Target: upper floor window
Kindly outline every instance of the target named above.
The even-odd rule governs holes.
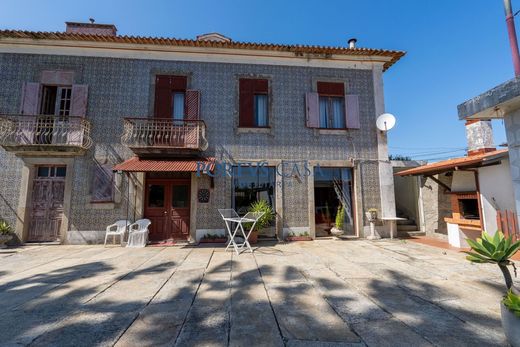
[[[359,96],[354,94],[345,94],[345,87],[344,83],[332,82],[317,82],[315,92],[309,92],[305,94],[306,108],[306,126],[310,128],[329,129],[360,129],[360,123]]]
[[[51,115],[66,116],[70,115],[71,104],[72,88],[71,86],[62,87],[46,85],[42,85],[42,93],[40,109],[41,111],[40,113],[44,115]]]
[[[345,98],[344,83],[321,82],[316,83],[319,96],[319,127],[323,128],[342,129],[346,128],[345,111]]]
[[[254,79],[244,78],[239,80],[239,127],[269,127],[268,96],[268,79]]]
[[[178,120],[194,120],[199,118],[199,99],[200,95],[199,91],[187,89],[187,76],[161,75],[156,75],[155,98],[155,117]]]

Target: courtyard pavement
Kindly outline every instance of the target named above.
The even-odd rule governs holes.
[[[0,251],[0,345],[115,346],[362,346],[506,346],[500,323],[499,301],[503,291],[503,282],[498,267],[469,264],[460,253],[401,240],[372,242],[364,241],[321,240],[286,244],[260,244],[253,253],[237,256],[218,247],[149,247],[142,249],[93,246],[32,246]]]

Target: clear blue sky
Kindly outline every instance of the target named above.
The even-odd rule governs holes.
[[[20,29],[46,31],[63,31],[65,21],[87,21],[91,16],[99,23],[114,23],[122,35],[133,35],[193,38],[198,34],[217,31],[239,41],[331,45],[346,45],[347,38],[354,37],[358,38],[358,46],[366,47],[405,50],[408,54],[385,74],[386,110],[396,115],[398,123],[389,136],[390,152],[394,154],[411,154],[420,160],[458,156],[464,152],[449,152],[466,147],[463,123],[457,120],[456,105],[514,76],[507,37],[502,0],[324,0],[319,1],[299,0],[290,1],[274,0],[188,0],[136,1],[127,0],[123,1],[37,1],[1,0],[0,13],[0,28],[5,29]],[[494,121],[496,144],[506,142],[502,121]],[[520,0],[513,0],[513,7],[520,10]]]

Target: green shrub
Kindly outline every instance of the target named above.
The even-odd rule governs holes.
[[[12,233],[12,227],[4,220],[0,220],[0,235],[8,235]]]
[[[507,294],[504,298],[503,300],[503,304],[513,313],[518,317],[520,317],[520,296],[514,294],[510,289]]]
[[[255,226],[255,230],[260,230],[267,227],[271,225],[271,223],[275,218],[275,213],[272,208],[266,200],[260,200],[251,204],[250,208],[250,212],[264,212],[264,213],[257,222]],[[249,228],[252,226],[252,223],[247,223],[246,227]]]
[[[337,212],[335,222],[335,227],[340,230],[343,230],[344,224],[345,210],[343,206],[341,205],[340,205]]]

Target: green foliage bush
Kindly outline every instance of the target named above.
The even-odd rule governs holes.
[[[340,230],[343,230],[344,224],[345,210],[343,206],[341,205],[340,205],[337,212],[335,222],[335,227]]]
[[[0,235],[7,235],[11,234],[12,230],[12,227],[4,220],[0,220]]]
[[[514,294],[510,289],[505,297],[504,296],[503,302],[506,307],[513,313],[518,317],[520,317],[520,296]]]

